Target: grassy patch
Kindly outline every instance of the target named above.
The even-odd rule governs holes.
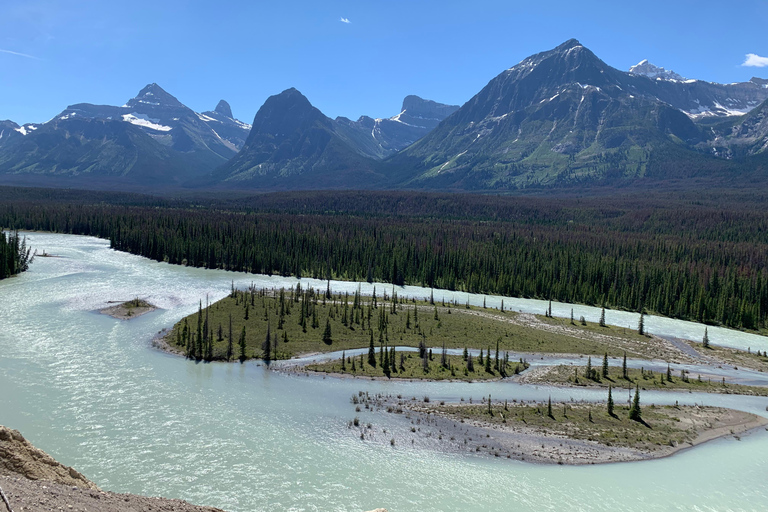
[[[396,363],[394,371],[390,370],[389,376],[385,374],[381,361],[381,355],[377,351],[376,366],[368,364],[367,355],[347,358],[343,365],[341,360],[317,364],[307,365],[307,369],[319,372],[345,374],[357,376],[384,378],[384,377],[410,379],[447,380],[463,380],[468,381],[496,379],[516,374],[527,368],[529,364],[519,361],[512,361],[504,364],[503,355],[499,364],[503,367],[502,371],[494,369],[495,360],[488,371],[475,360],[473,370],[469,371],[467,363],[462,356],[446,356],[446,365],[441,364],[441,354],[433,354],[431,358],[427,357],[426,365],[417,352],[403,352],[395,354]]]
[[[548,415],[548,404],[516,404],[492,403],[490,410],[486,402],[482,404],[460,405],[433,405],[430,409],[460,421],[476,421],[496,427],[527,427],[546,434],[559,435],[574,439],[596,441],[606,445],[651,450],[692,442],[699,433],[686,419],[695,412],[693,407],[657,406],[652,405],[642,408],[642,422],[629,420],[627,407],[615,407],[613,416],[609,415],[605,406],[585,404],[557,403],[552,405],[552,416]],[[714,408],[697,408],[696,414],[706,413],[714,421],[721,410],[724,415],[726,410]]]
[[[768,388],[725,383],[722,379],[712,379],[689,373],[671,372],[671,380],[665,372],[654,372],[647,370],[629,368],[625,379],[621,367],[609,367],[608,378],[602,376],[602,368],[597,366],[592,367],[598,371],[596,376],[593,380],[586,377],[586,367],[568,366],[561,365],[549,369],[535,378],[536,383],[549,383],[581,386],[602,387],[606,388],[610,386],[616,388],[633,389],[637,386],[644,390],[684,390],[699,392],[768,396]],[[594,361],[599,365],[601,361]]]
[[[268,329],[272,346],[270,356],[274,359],[282,359],[305,353],[334,351],[369,346],[372,335],[377,349],[381,344],[417,347],[422,342],[431,347],[495,349],[498,342],[499,351],[542,352],[622,355],[623,351],[606,342],[585,339],[513,323],[517,314],[478,307],[399,299],[386,296],[368,297],[333,294],[329,297],[323,292],[288,289],[284,290],[263,290],[235,291],[229,296],[183,319],[175,325],[167,338],[169,343],[197,358],[219,360],[227,358],[231,330],[233,360],[240,356],[239,339],[245,327],[245,358],[262,357]],[[326,325],[330,328],[330,336],[326,336]]]

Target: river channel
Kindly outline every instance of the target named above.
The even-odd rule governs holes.
[[[258,510],[357,511],[385,507],[392,512],[474,510],[765,510],[768,505],[768,432],[762,430],[740,438],[723,438],[661,460],[592,466],[568,467],[445,453],[427,447],[391,446],[388,440],[406,429],[401,418],[381,412],[359,412],[361,420],[389,430],[385,440],[361,441],[346,425],[356,415],[349,397],[360,390],[451,400],[489,395],[502,399],[602,400],[603,391],[523,386],[508,382],[460,383],[376,382],[274,372],[254,361],[245,364],[195,363],[154,350],[149,342],[154,334],[196,310],[200,301],[225,297],[231,286],[289,287],[297,280],[174,266],[111,250],[107,241],[82,236],[27,233],[32,246],[55,257],[37,257],[27,273],[0,282],[0,423],[19,430],[33,443],[64,463],[75,467],[106,490],[185,499],[235,512]],[[765,397],[645,392],[643,402],[723,405],[768,416]],[[139,296],[162,308],[128,322],[94,312],[111,301],[123,301]],[[657,317],[646,317],[646,330],[660,335],[701,339],[703,325]],[[713,344],[768,351],[766,337],[711,327],[708,333]],[[596,322],[600,309],[553,303],[555,316],[581,315]],[[504,298],[505,309],[544,313],[544,301]],[[636,328],[637,314],[607,310],[606,322]],[[435,298],[467,302],[467,293],[435,291]],[[397,294],[425,298],[431,290],[405,286]],[[332,283],[333,291],[356,290],[358,283]],[[302,285],[325,289],[325,282],[302,279]],[[488,307],[500,307],[501,297],[486,297]],[[469,296],[470,302],[481,306],[483,296]],[[373,285],[362,283],[362,292],[370,294]]]

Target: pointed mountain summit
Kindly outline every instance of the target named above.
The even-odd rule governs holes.
[[[229,118],[233,118],[232,110],[228,102],[222,99],[217,105],[214,111]]]
[[[250,133],[242,150],[234,158],[214,172],[212,178],[226,186],[244,186],[273,189],[296,188],[308,189],[317,188],[344,188],[367,187],[381,178],[374,173],[374,162],[360,155],[344,136],[337,134],[337,124],[317,109],[295,87],[268,98],[255,116]]]
[[[683,81],[687,79],[671,70],[665,70],[665,68],[656,66],[651,63],[646,59],[635,65],[629,68],[629,74],[642,75],[652,79],[659,79]]]
[[[158,107],[164,107],[186,109],[186,107],[175,97],[168,93],[157,84],[153,83],[146,86],[139,91],[138,95],[127,102],[125,106],[132,108],[144,105]]]

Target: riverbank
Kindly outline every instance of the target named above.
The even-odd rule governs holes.
[[[647,406],[643,408],[642,422],[629,420],[626,407],[615,407],[615,416],[608,415],[605,405],[580,403],[551,403],[552,415],[548,415],[548,403],[510,403],[493,401],[489,407],[487,399],[475,403],[446,404],[422,399],[370,398],[369,407],[381,408],[393,414],[404,414],[411,425],[408,435],[412,438],[425,437],[438,442],[433,446],[442,451],[468,453],[547,464],[579,465],[648,460],[665,457],[711,440],[732,435],[738,437],[768,425],[768,420],[750,413],[717,407],[679,406]]]
[[[136,298],[132,300],[113,305],[99,310],[99,313],[107,315],[120,320],[129,320],[138,317],[156,310],[158,308],[154,305],[144,300]]]

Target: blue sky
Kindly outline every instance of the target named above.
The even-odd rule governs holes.
[[[745,81],[753,76],[768,77],[768,1],[734,1],[728,3],[705,1],[626,2],[550,1],[521,2],[484,0],[427,2],[418,0],[299,1],[265,2],[261,1],[99,0],[27,0],[0,2],[0,117],[21,123],[47,121],[70,104],[81,102],[121,105],[148,83],[156,82],[196,111],[212,110],[220,98],[229,101],[236,117],[249,122],[267,97],[294,86],[327,115],[388,117],[398,113],[404,95],[413,94],[445,103],[463,104],[499,73],[531,54],[551,48],[570,38],[577,38],[611,66],[626,70],[644,58],[688,77],[721,82]],[[747,54],[755,54],[751,61],[764,67],[743,66]]]

